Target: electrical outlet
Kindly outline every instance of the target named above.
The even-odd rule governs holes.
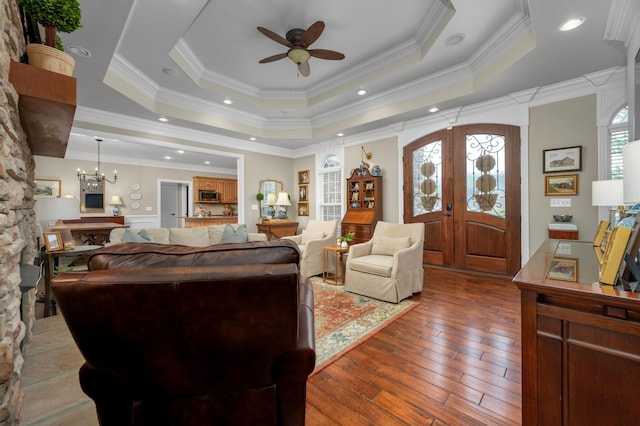
[[[550,199],[550,207],[571,207],[571,199],[569,198],[554,198]]]

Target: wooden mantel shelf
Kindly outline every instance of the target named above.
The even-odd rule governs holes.
[[[10,66],[9,79],[19,96],[19,107],[21,123],[28,137],[28,143],[34,155],[63,158],[65,154],[76,108],[76,78],[34,67],[30,65],[12,61]]]

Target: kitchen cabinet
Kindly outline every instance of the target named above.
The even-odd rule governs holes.
[[[213,204],[225,203],[232,204],[237,204],[237,179],[228,179],[196,176],[193,178],[194,182],[194,201],[198,203]],[[210,191],[214,191],[218,193],[218,201],[201,200],[199,196],[199,190]]]

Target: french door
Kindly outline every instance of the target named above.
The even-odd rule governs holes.
[[[404,223],[421,222],[425,223],[424,263],[472,270],[514,275],[520,268],[521,246],[520,215],[520,132],[519,127],[493,124],[477,124],[442,130],[420,138],[404,147]]]

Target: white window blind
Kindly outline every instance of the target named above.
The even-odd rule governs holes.
[[[623,179],[623,169],[622,148],[629,142],[628,131],[628,107],[625,106],[618,111],[614,116],[609,126],[610,160],[610,179]]]
[[[341,221],[342,191],[343,182],[342,181],[341,164],[339,158],[332,155],[325,160],[322,168],[319,172],[322,193],[320,195],[319,212],[320,220],[336,220],[338,225],[337,228],[337,235],[340,235]]]

